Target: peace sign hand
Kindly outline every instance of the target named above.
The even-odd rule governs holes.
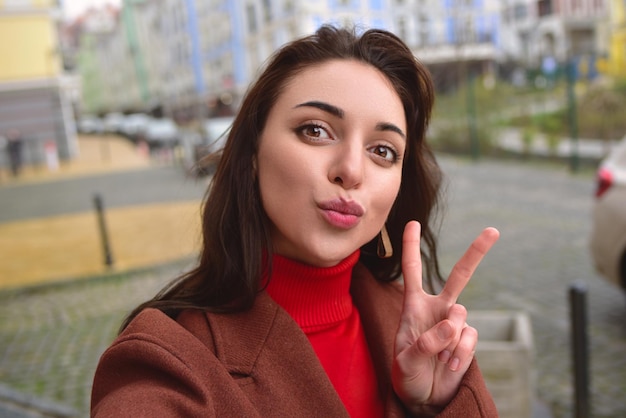
[[[499,237],[499,232],[493,228],[486,228],[476,239],[454,267],[440,295],[429,295],[422,288],[422,268],[420,246],[420,224],[414,220],[406,225],[403,238],[402,267],[405,285],[403,310],[395,343],[395,357],[392,370],[392,382],[395,392],[410,411],[416,413],[437,410],[448,404],[457,392],[461,381],[472,360],[477,341],[477,331],[466,324],[467,312],[465,307],[456,303],[459,296],[469,281],[479,263]]]

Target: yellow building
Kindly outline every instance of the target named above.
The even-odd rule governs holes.
[[[56,77],[60,74],[61,68],[56,31],[56,23],[51,17],[53,1],[33,0],[31,8],[11,6],[18,1],[0,0],[0,55],[2,62],[0,66],[0,82],[5,81]],[[26,0],[18,3],[25,4]]]
[[[614,77],[626,78],[626,2],[623,0],[612,0],[611,7],[611,30],[609,46],[609,56],[607,64],[607,72]]]
[[[64,82],[59,43],[58,30],[60,12],[57,0],[0,0],[0,136],[13,129],[20,131],[24,140],[22,148],[24,164],[44,164],[49,157],[52,148],[62,160],[70,158],[77,152],[75,128],[70,103],[64,88]],[[0,169],[3,161],[0,149]],[[4,147],[1,140],[0,148]]]

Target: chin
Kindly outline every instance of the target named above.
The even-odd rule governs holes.
[[[319,267],[332,267],[338,264],[349,256],[357,250],[353,249],[351,250],[347,250],[344,252],[335,252],[328,254],[319,254],[317,257],[313,258],[309,264]]]

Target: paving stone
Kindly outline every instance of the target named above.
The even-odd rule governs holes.
[[[556,168],[511,161],[484,161],[473,163],[464,160],[442,157],[441,161],[449,181],[446,197],[447,207],[441,228],[440,255],[444,271],[448,271],[483,227],[491,225],[501,229],[501,239],[485,259],[461,297],[461,301],[470,309],[509,309],[526,311],[531,317],[535,348],[533,370],[535,393],[539,402],[535,408],[535,417],[570,417],[574,415],[568,289],[574,283],[584,283],[587,288],[592,417],[626,417],[626,301],[625,294],[594,273],[588,251],[594,173],[570,174],[565,165]],[[98,358],[114,337],[121,321],[131,308],[148,298],[190,264],[188,259],[167,266],[50,286],[0,292],[0,380],[13,390],[73,408],[82,416],[88,416],[90,388]],[[133,184],[145,184],[149,179],[139,180],[135,171]],[[45,192],[54,195],[53,182]]]

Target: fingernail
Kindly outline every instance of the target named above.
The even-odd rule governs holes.
[[[457,371],[459,367],[460,361],[457,357],[456,357],[452,359],[449,366],[451,371]]]
[[[443,363],[447,363],[450,358],[451,354],[451,352],[447,350],[443,350],[443,351],[439,353],[439,361],[441,361]]]
[[[451,338],[453,334],[453,330],[451,326],[448,323],[444,322],[444,323],[440,325],[437,329],[437,334],[441,341],[446,341]]]

